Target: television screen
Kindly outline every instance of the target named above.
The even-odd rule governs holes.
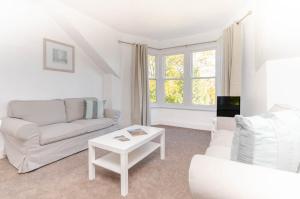
[[[240,114],[240,97],[238,96],[218,96],[217,99],[217,116],[220,117],[233,117]]]

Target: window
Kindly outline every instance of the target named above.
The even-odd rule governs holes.
[[[213,109],[216,103],[216,84],[217,52],[215,44],[202,46],[194,46],[191,48],[185,48],[155,52],[156,56],[149,55],[148,59],[149,75],[149,91],[150,101],[153,107],[181,108],[186,109],[205,109],[203,110]]]
[[[183,93],[184,82],[183,77],[184,79],[184,56],[183,54],[180,54],[176,55],[171,55],[165,56],[165,60],[164,87],[164,97],[165,95],[164,101],[167,103],[183,104],[183,97],[184,91]]]
[[[152,103],[156,103],[157,101],[157,88],[156,71],[156,57],[151,55],[148,55],[148,68],[149,86],[149,92],[150,102]]]
[[[198,105],[214,105],[216,100],[215,81],[215,69],[216,51],[214,50],[207,50],[209,51],[194,52],[192,55],[192,103]]]

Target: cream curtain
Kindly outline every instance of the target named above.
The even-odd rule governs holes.
[[[241,74],[242,52],[241,29],[241,25],[235,23],[232,25],[224,30],[222,38],[223,42],[223,50],[222,57],[223,55],[222,72],[222,95],[227,96],[240,96],[241,92]]]
[[[143,45],[137,44],[134,48],[134,64],[132,74],[132,86],[131,109],[131,115],[132,123],[135,124],[146,125],[150,125],[149,101],[148,92],[149,83],[148,82],[148,59],[147,61],[148,50],[147,45]]]

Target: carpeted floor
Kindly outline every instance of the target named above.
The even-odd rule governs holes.
[[[93,182],[88,180],[87,151],[84,151],[66,158],[26,174],[18,174],[15,168],[10,165],[7,159],[0,160],[0,199],[7,199],[78,199],[117,199],[121,198],[120,193],[119,175],[101,168],[97,168],[96,173],[96,178]],[[129,170],[129,193],[126,198],[131,199],[191,199],[188,184],[188,172],[190,160],[194,154],[203,154],[209,143],[210,139],[210,135],[208,132],[167,126],[163,126],[166,130],[166,160],[160,160],[159,149]],[[106,152],[97,150],[97,155],[101,156]]]

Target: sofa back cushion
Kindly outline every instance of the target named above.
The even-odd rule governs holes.
[[[85,110],[85,102],[84,98],[67,98],[69,99],[64,99],[66,108],[66,113],[67,121],[70,122],[75,121],[73,120],[78,120],[83,119]]]
[[[40,126],[58,123],[65,122],[66,122],[66,116],[65,105],[63,100],[43,100],[21,101],[17,100],[15,101],[11,101],[8,106],[8,117],[16,118],[21,119],[27,121],[33,122]]]
[[[85,99],[85,110],[84,119],[94,119],[103,118],[104,116],[104,107],[106,100],[99,100],[91,98],[87,99]]]

